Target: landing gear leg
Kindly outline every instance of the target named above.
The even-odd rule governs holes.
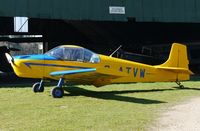
[[[176,81],[176,83],[179,87],[180,88],[184,88],[184,86],[180,83],[182,82]]]
[[[53,97],[54,98],[62,98],[64,94],[64,89],[63,91],[62,86],[64,82],[64,78],[60,78],[60,79],[56,87],[52,88],[51,93],[51,94]]]
[[[32,87],[32,89],[34,93],[40,92],[44,92],[44,88],[43,81],[42,79],[40,82],[35,83]]]

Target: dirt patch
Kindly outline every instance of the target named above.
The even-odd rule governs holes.
[[[162,115],[154,124],[151,128],[148,129],[151,131],[199,131],[200,129],[200,98],[194,98],[182,104],[174,106],[175,107],[170,108],[170,110]]]

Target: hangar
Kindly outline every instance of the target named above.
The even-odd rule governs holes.
[[[154,57],[159,56],[163,53],[162,60],[158,58],[149,62],[156,65],[155,61],[164,61],[168,55],[169,48],[172,42],[179,42],[187,44],[189,48],[189,56],[192,70],[196,73],[200,73],[200,58],[199,54],[200,48],[200,39],[199,35],[200,29],[200,1],[196,0],[183,0],[185,1],[177,0],[156,0],[152,1],[144,0],[96,0],[98,1],[90,0],[41,0],[19,0],[21,1],[13,0],[8,0],[4,1],[1,1],[0,8],[0,41],[5,41],[18,43],[27,42],[43,42],[46,51],[58,45],[67,43],[80,45],[95,51],[99,53],[108,54],[122,44],[123,51],[140,53]],[[26,17],[27,19],[22,25],[28,22],[28,31],[26,32],[15,31],[15,17]],[[8,37],[11,35],[17,36],[28,35],[41,35],[42,37],[35,38],[29,37]],[[148,61],[150,57],[139,58],[135,54],[135,58],[139,61]]]

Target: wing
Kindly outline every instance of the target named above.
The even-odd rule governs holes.
[[[88,69],[77,69],[73,70],[59,71],[51,72],[50,75],[54,77],[59,77],[61,76],[65,78],[65,80],[71,83],[80,84],[91,85],[95,85],[93,86],[99,87],[105,85],[110,84],[110,80],[113,79],[121,77],[122,76],[116,75],[114,75],[108,72],[102,71],[104,70],[98,70],[97,72],[96,68],[90,68]]]

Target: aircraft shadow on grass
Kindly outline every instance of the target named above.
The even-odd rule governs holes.
[[[99,99],[110,100],[114,100],[118,101],[134,103],[143,104],[157,104],[168,103],[164,101],[163,101],[140,98],[125,96],[121,96],[121,94],[135,93],[139,93],[156,92],[170,91],[185,90],[199,90],[200,92],[200,88],[191,88],[187,87],[183,88],[175,87],[168,89],[159,89],[141,90],[133,90],[115,91],[93,91],[77,87],[64,87],[64,90],[68,92],[70,94],[65,94],[65,96],[83,96],[95,98]]]
[[[165,91],[176,90],[174,89],[160,89],[142,90],[133,90],[115,91],[93,91],[77,87],[67,87],[63,89],[69,93],[70,94],[65,94],[65,96],[83,96],[95,98],[99,99],[110,100],[114,100],[118,101],[134,103],[143,104],[157,104],[166,103],[165,101],[153,100],[148,99],[140,98],[125,96],[121,96],[121,94],[136,93],[154,92]]]
[[[182,88],[178,87],[173,87],[174,89],[185,90],[195,90],[200,91],[200,88],[196,88],[186,87]]]

